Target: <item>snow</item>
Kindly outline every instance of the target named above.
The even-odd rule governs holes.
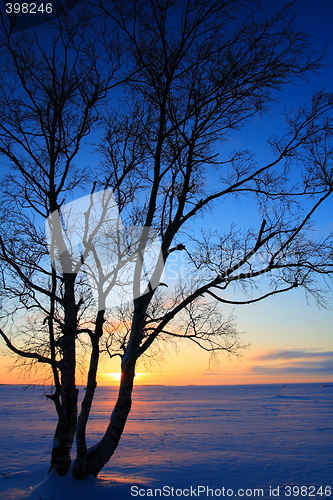
[[[56,419],[52,402],[44,397],[41,387],[32,387],[26,390],[21,386],[0,386],[0,417],[1,439],[0,472],[0,498],[4,500],[90,500],[96,498],[100,500],[122,500],[138,498],[213,498],[231,496],[259,496],[264,499],[279,496],[305,497],[304,492],[311,498],[329,498],[333,490],[333,386],[317,384],[292,384],[285,387],[276,385],[167,387],[141,386],[135,388],[133,408],[123,436],[114,456],[98,478],[89,477],[83,481],[77,481],[70,476],[61,479],[55,473],[47,474]],[[99,386],[88,429],[88,445],[92,446],[100,439],[109,419],[116,393],[116,388]],[[303,486],[302,494],[297,488]]]

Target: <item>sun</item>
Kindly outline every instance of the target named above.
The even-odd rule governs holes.
[[[104,378],[108,378],[111,383],[115,383],[113,384],[120,382],[121,376],[121,372],[111,372],[113,373],[108,373],[102,374],[106,377]]]
[[[112,385],[118,385],[121,379],[121,372],[112,372],[110,373],[102,373],[101,375],[101,379],[102,377],[103,381],[107,382]],[[135,381],[141,383],[144,378],[147,374],[145,373],[140,373],[136,372],[135,377]]]

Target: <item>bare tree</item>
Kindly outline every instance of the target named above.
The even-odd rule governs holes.
[[[77,427],[77,390],[75,385],[76,343],[80,319],[89,305],[89,295],[86,300],[84,280],[77,276],[68,255],[63,255],[61,274],[51,267],[45,233],[44,222],[51,213],[58,211],[67,196],[77,188],[83,189],[91,177],[87,169],[77,165],[81,145],[100,120],[100,108],[108,88],[116,84],[113,78],[118,69],[120,53],[116,48],[111,60],[101,63],[94,41],[88,14],[83,9],[75,19],[63,18],[47,28],[47,35],[53,35],[51,42],[43,36],[43,27],[39,36],[26,33],[13,35],[4,23],[1,41],[3,78],[6,83],[1,92],[1,152],[8,160],[9,168],[2,185],[3,189],[1,251],[3,289],[6,298],[5,319],[12,317],[14,326],[21,341],[21,348],[17,348],[3,331],[2,335],[8,347],[16,354],[26,359],[44,363],[51,369],[55,390],[50,398],[54,401],[58,419],[51,464],[62,475],[67,474],[71,460],[70,454]],[[23,314],[29,314],[30,329],[26,323],[21,330],[15,322]],[[95,338],[101,335],[101,323],[97,314]]]
[[[271,161],[259,165],[250,151],[223,152],[229,133],[242,127],[253,117],[266,112],[271,101],[277,98],[284,85],[319,69],[323,58],[312,53],[306,36],[293,26],[291,5],[270,16],[256,2],[208,0],[123,2],[116,0],[94,6],[94,29],[88,18],[59,20],[52,45],[44,48],[37,36],[2,36],[6,76],[1,95],[0,151],[9,161],[10,169],[3,182],[1,256],[6,324],[0,332],[9,349],[21,357],[48,365],[56,388],[51,396],[59,416],[50,468],[65,476],[71,465],[70,451],[76,436],[77,454],[71,473],[79,480],[89,474],[97,475],[115,451],[130,411],[136,362],[168,339],[186,339],[213,354],[222,350],[235,354],[240,346],[233,318],[224,319],[220,308],[225,304],[248,304],[300,286],[323,302],[315,277],[329,277],[332,271],[332,236],[316,241],[310,231],[314,213],[332,195],[332,95],[322,89],[313,95],[312,103],[286,115],[286,134],[271,139]],[[118,397],[102,440],[89,450],[86,445],[86,426],[94,394],[100,352],[121,358],[121,378]],[[223,200],[242,195],[252,196],[258,205],[259,227],[245,227],[244,231],[203,231],[201,235],[191,232],[193,221],[208,209],[220,211]],[[105,131],[96,156],[101,162],[89,171],[74,167],[86,136],[94,133],[94,124]],[[187,275],[169,291],[163,282],[162,269],[174,252],[183,252],[188,258]],[[75,375],[81,344],[90,350],[87,387],[78,419]],[[79,188],[86,195],[87,207],[81,211],[80,247],[74,249],[75,231],[74,204],[67,210],[70,193]],[[131,284],[131,293],[126,292],[126,303],[116,308],[106,302],[113,287]],[[147,265],[150,243],[159,241],[159,255]],[[245,293],[244,300],[230,299],[229,289],[239,286]],[[95,29],[106,30],[100,44],[90,42]],[[99,217],[93,217],[96,196],[101,199]],[[122,272],[130,266],[131,276],[125,284]],[[259,291],[260,277],[266,277],[264,292]],[[208,181],[213,174],[216,181],[212,188]],[[119,215],[110,215],[115,204]]]

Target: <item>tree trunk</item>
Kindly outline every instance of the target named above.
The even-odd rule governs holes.
[[[134,380],[134,365],[130,368],[122,366],[122,372],[120,385],[119,389],[118,398],[110,418],[110,422],[104,435],[100,442],[95,446],[88,450],[85,460],[75,461],[73,468],[73,476],[77,479],[82,479],[90,474],[97,476],[101,470],[110,459],[117,447],[122,434],[131,408],[133,384]]]
[[[74,391],[63,392],[61,399],[60,409],[58,413],[58,422],[54,436],[49,472],[55,469],[60,476],[66,476],[69,471],[71,463],[71,451],[76,431],[77,409],[77,400],[78,390],[74,388]]]
[[[54,468],[60,476],[64,476],[68,473],[71,463],[71,451],[77,428],[77,405],[78,391],[75,384],[76,354],[76,350],[75,346],[77,329],[77,307],[75,301],[75,292],[74,287],[76,274],[64,273],[63,277],[65,293],[64,294],[64,306],[65,312],[63,332],[63,336],[58,341],[63,353],[63,355],[60,366],[61,374],[61,392],[60,396],[61,400],[60,404],[54,399],[58,415],[58,422],[54,437],[49,473]]]
[[[139,348],[142,340],[144,319],[149,299],[148,294],[134,300],[134,312],[130,337],[125,354],[122,360],[121,371],[121,378],[117,401],[110,418],[110,422],[104,435],[100,442],[87,451],[86,457],[75,461],[72,472],[75,479],[82,479],[90,474],[97,476],[101,470],[109,461],[117,447],[125,426],[131,407],[133,386],[135,374],[135,367],[138,356]]]
[[[97,383],[96,379],[99,357],[99,340],[103,332],[104,314],[104,310],[98,312],[94,333],[91,334],[91,342],[92,346],[86,391],[85,395],[82,402],[81,411],[78,420],[76,439],[77,450],[77,454],[72,473],[75,478],[81,478],[82,471],[86,471],[87,464],[86,428],[90,412]]]

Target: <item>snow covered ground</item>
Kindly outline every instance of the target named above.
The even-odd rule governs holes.
[[[272,498],[277,497],[325,499],[333,496],[333,384],[298,384],[284,386],[272,385],[232,386],[190,386],[186,387],[140,386],[135,389],[133,409],[118,449],[99,479],[89,478],[82,483],[70,478],[59,478],[52,474],[44,480],[48,467],[53,433],[56,423],[52,402],[43,397],[41,387],[31,387],[26,390],[21,386],[0,386],[0,418],[1,440],[0,463],[0,499],[5,500],[27,499],[32,500],[123,500],[139,498],[194,498],[249,497]],[[108,420],[116,392],[114,387],[99,387],[89,428],[89,444],[93,444],[100,438]]]

